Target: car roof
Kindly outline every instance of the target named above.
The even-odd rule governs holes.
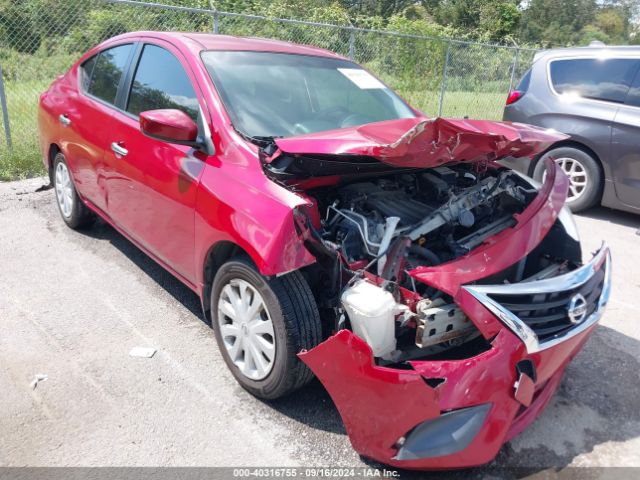
[[[258,51],[318,56],[344,59],[344,57],[325,49],[283,41],[253,37],[240,37],[208,33],[173,32],[139,31],[120,35],[109,40],[113,41],[139,37],[148,37],[168,41],[173,44],[180,45],[189,50],[196,55],[205,50],[246,51]]]
[[[552,59],[573,57],[596,56],[608,57],[613,56],[640,56],[640,46],[607,46],[603,44],[597,44],[592,46],[578,47],[559,48],[540,51],[535,54],[534,61],[541,59]]]

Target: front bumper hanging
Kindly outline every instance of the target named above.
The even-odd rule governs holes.
[[[486,322],[488,316],[504,325],[492,341],[489,349],[473,357],[459,360],[409,361],[405,369],[376,366],[369,345],[350,331],[343,329],[316,347],[299,355],[325,386],[339,411],[354,449],[362,455],[390,465],[410,469],[440,469],[476,466],[492,460],[503,444],[525,429],[545,407],[558,387],[566,366],[584,345],[602,315],[610,294],[611,271],[609,251],[604,245],[589,263],[567,274],[544,280],[505,286],[464,286],[455,297],[460,306],[474,322]],[[563,329],[555,338],[540,340],[535,329],[494,299],[513,288],[520,296],[529,292],[578,291],[598,274],[602,277],[592,310],[581,322]]]

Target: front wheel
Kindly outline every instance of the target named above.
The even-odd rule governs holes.
[[[550,157],[557,163],[569,179],[569,189],[566,204],[574,213],[585,210],[596,204],[600,198],[603,183],[601,170],[596,160],[590,155],[582,150],[571,147],[560,147],[549,151],[542,156],[534,168],[533,178],[542,183],[545,175],[545,160]]]
[[[242,387],[257,397],[271,399],[281,397],[306,384],[312,377],[311,371],[296,357],[300,350],[314,348],[321,340],[321,324],[314,298],[306,281],[300,272],[294,272],[278,277],[264,278],[247,258],[238,257],[222,265],[215,276],[212,288],[211,302],[212,324],[219,347],[226,364]]]

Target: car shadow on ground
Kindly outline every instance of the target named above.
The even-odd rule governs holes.
[[[586,211],[575,214],[575,215],[592,219],[605,221],[611,223],[623,226],[640,229],[640,215],[638,214],[616,210],[605,207],[597,206]]]
[[[289,396],[276,400],[268,401],[263,402],[277,412],[314,429],[334,433],[346,435],[346,431],[339,413],[330,396],[321,383],[315,377],[309,384]],[[304,404],[304,408],[300,407]]]
[[[608,327],[599,326],[583,350],[570,365],[555,397],[543,413],[524,433],[502,448],[496,459],[486,466],[460,471],[447,472],[446,478],[483,478],[490,475],[496,478],[515,478],[550,469],[559,469],[565,467],[581,454],[591,452],[599,445],[609,442],[623,442],[640,436],[640,398],[637,387],[640,383],[640,342]],[[288,397],[274,401],[258,401],[275,413],[287,417],[312,429],[346,435],[340,415],[327,392],[318,380],[313,380],[310,384]],[[157,284],[204,322],[198,298],[194,293],[114,229],[99,219],[92,228],[82,232],[85,236],[108,241]],[[626,225],[638,225],[640,217],[606,209],[595,209],[585,214]],[[436,473],[401,471],[402,478],[442,478],[442,472]],[[379,463],[361,459],[372,467],[383,468]]]
[[[159,286],[162,288],[198,318],[203,319],[202,310],[198,296],[190,289],[115,229],[101,219],[97,219],[93,225],[80,231],[83,235],[99,240],[107,241],[118,250]]]

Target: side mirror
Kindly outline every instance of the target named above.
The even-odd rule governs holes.
[[[141,112],[139,116],[140,130],[145,135],[165,142],[191,146],[196,148],[201,146],[198,137],[198,129],[197,125],[187,114],[180,110],[174,109],[159,109]]]

